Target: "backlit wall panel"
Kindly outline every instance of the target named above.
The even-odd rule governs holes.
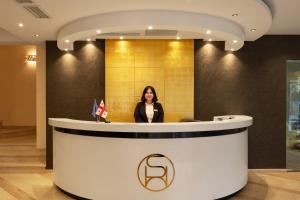
[[[162,104],[165,111],[165,122],[179,121],[183,119],[193,119],[194,115],[194,44],[193,40],[106,40],[105,55],[105,77],[106,103],[109,113],[109,119],[112,121],[119,121],[130,122],[134,121],[133,113],[136,103],[140,100],[142,92],[145,86],[150,85],[155,87],[159,100]]]

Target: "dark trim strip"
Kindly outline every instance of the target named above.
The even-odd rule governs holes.
[[[59,132],[64,133],[78,135],[87,136],[100,137],[121,138],[143,139],[158,139],[179,138],[183,138],[204,137],[209,137],[226,135],[239,133],[244,131],[247,130],[247,127],[234,129],[222,130],[207,131],[191,132],[153,132],[155,133],[147,132],[111,132],[97,131],[79,130],[63,128],[55,127],[54,129]]]
[[[55,185],[58,189],[68,196],[77,200],[92,200],[90,199],[81,197],[68,192],[59,187],[60,186]],[[227,200],[236,195],[241,191],[244,187],[239,190],[227,196],[221,198],[215,199],[218,200]]]
[[[59,187],[60,186],[55,185],[58,189],[68,196],[74,199],[79,200],[92,200],[90,199],[78,196],[66,191]]]

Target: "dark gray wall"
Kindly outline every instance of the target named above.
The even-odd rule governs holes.
[[[61,117],[85,120],[92,120],[91,113],[93,101],[94,98],[100,99],[104,99],[105,91],[105,40],[98,40],[94,42],[75,42],[74,47],[74,51],[68,52],[60,51],[57,47],[56,41],[46,41],[46,111],[47,119],[50,117]],[[47,124],[46,146],[47,144],[46,155],[46,168],[52,168],[52,132],[51,127]]]
[[[200,40],[195,40],[195,118],[202,120],[211,120],[214,115],[243,114],[253,116],[254,120],[254,125],[249,128],[249,168],[285,168],[285,141],[286,101],[286,60],[291,59],[300,59],[300,36],[265,36],[254,42],[246,42],[242,49],[231,54],[224,51],[224,42],[213,42],[210,44]]]

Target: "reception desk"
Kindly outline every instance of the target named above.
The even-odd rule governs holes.
[[[242,189],[247,184],[248,166],[248,127],[252,125],[252,117],[239,115],[228,117],[215,117],[214,121],[171,123],[155,123],[151,124],[143,123],[100,123],[60,118],[50,118],[49,123],[53,128],[53,169],[55,185],[68,194],[77,198],[114,200],[118,199],[131,200],[181,200],[185,199],[192,200],[206,200],[222,198],[230,195]]]

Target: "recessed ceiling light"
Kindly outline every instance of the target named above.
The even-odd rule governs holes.
[[[125,38],[122,36],[120,36],[120,39],[123,40]]]
[[[252,32],[255,32],[257,30],[254,28],[249,30]]]
[[[234,51],[236,49],[232,48],[231,47],[230,51]]]
[[[101,30],[98,30],[96,31],[98,35],[99,34],[101,33]]]
[[[235,13],[231,15],[234,17],[237,17],[238,15],[239,14]]]
[[[213,40],[210,38],[207,40],[210,42]]]
[[[39,37],[39,34],[35,34],[34,37],[37,37],[35,38]]]
[[[176,39],[179,40],[181,39],[180,36],[177,36]]]
[[[211,30],[207,30],[206,33],[207,34],[211,34]]]
[[[65,42],[68,43],[71,41],[67,39],[66,38]]]
[[[68,51],[68,49],[64,49],[64,51]]]
[[[239,41],[237,40],[233,40],[233,43],[237,43]]]
[[[85,40],[90,41],[91,41],[91,38],[88,38]]]
[[[153,29],[153,26],[148,26],[148,29],[151,30]]]
[[[24,24],[23,23],[19,23],[18,26],[22,28],[23,26],[24,28]]]

